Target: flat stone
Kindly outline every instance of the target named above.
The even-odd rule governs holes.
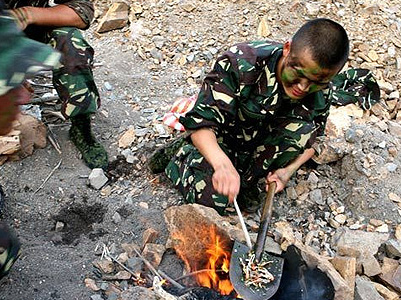
[[[392,287],[399,292],[401,292],[401,267],[398,260],[391,259],[386,257],[383,258],[382,273],[378,276],[383,280]]]
[[[288,187],[287,189],[286,187],[286,192],[288,199],[292,200],[296,200],[298,197],[298,195],[295,188],[293,187]]]
[[[350,298],[353,299],[354,297],[355,275],[356,277],[356,258],[354,257],[345,257],[337,256],[330,260],[330,261],[338,272],[339,272],[344,279],[347,283],[351,291],[351,293]]]
[[[149,244],[146,244],[143,250],[142,255],[157,269],[162,259],[162,257],[166,249],[164,245],[148,243]]]
[[[379,294],[386,300],[399,300],[400,298],[400,296],[396,293],[390,290],[384,286],[376,282],[372,282],[372,283]]]
[[[159,235],[159,232],[153,228],[149,228],[145,230],[142,237],[142,249],[144,248],[146,244],[150,243],[154,243]]]
[[[401,241],[401,224],[400,224],[396,226],[395,233],[395,238],[399,241]]]
[[[104,260],[98,260],[94,262],[93,261],[93,265],[102,271],[103,273],[108,274],[109,274],[115,271],[114,263],[111,261],[103,259]]]
[[[316,189],[312,191],[311,191],[309,195],[310,199],[314,202],[319,205],[323,205],[325,204],[325,200],[323,199],[322,192],[320,189]]]
[[[139,300],[158,300],[160,299],[154,292],[147,288],[139,286],[133,286],[124,291],[120,294],[120,299],[123,300],[134,300],[132,299]]]
[[[355,296],[355,300],[385,300],[376,290],[373,284],[369,279],[365,277],[358,276],[356,277]]]
[[[128,22],[129,18],[129,7],[126,3],[122,2],[114,2],[108,10],[104,17],[101,19],[97,28],[97,33],[101,33],[116,29],[122,28],[126,26]]]
[[[381,267],[379,263],[374,256],[369,256],[371,257],[365,257],[361,259],[358,259],[358,260],[361,264],[363,269],[363,273],[368,276],[371,277],[375,276],[381,273]]]

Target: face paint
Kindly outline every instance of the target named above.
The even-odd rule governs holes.
[[[287,96],[295,100],[303,98],[309,94],[323,89],[327,87],[332,77],[339,71],[335,69],[334,70],[321,68],[311,57],[308,51],[304,51],[303,55],[297,56],[290,54],[283,58],[280,75],[281,83]]]

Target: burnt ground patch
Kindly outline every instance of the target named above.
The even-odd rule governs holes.
[[[65,225],[61,232],[62,234],[62,244],[71,244],[77,240],[82,234],[90,234],[90,236],[96,236],[103,235],[105,232],[93,233],[92,224],[97,223],[101,223],[107,210],[108,209],[98,202],[92,205],[83,204],[79,203],[75,203],[61,209],[59,213],[52,218],[57,222],[63,222]]]

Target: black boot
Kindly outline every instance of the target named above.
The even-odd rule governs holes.
[[[99,168],[106,169],[108,165],[108,156],[106,151],[102,145],[95,139],[91,131],[91,124],[90,115],[86,114],[87,115],[78,115],[70,118],[72,124],[69,133],[70,139],[81,153],[84,161],[89,168]]]

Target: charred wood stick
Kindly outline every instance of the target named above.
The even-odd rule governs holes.
[[[165,279],[177,288],[180,289],[184,289],[185,287],[180,284],[173,279],[162,271],[157,271],[149,261],[145,258],[143,256],[137,249],[133,248],[136,253],[142,260],[152,273],[153,273],[158,277],[161,279]]]
[[[218,272],[223,272],[228,273],[221,269],[216,270],[214,269],[202,269],[200,270],[199,270],[186,274],[175,279],[175,281],[179,281],[183,279],[187,278],[191,276],[194,276],[200,273],[212,271],[217,273]]]

